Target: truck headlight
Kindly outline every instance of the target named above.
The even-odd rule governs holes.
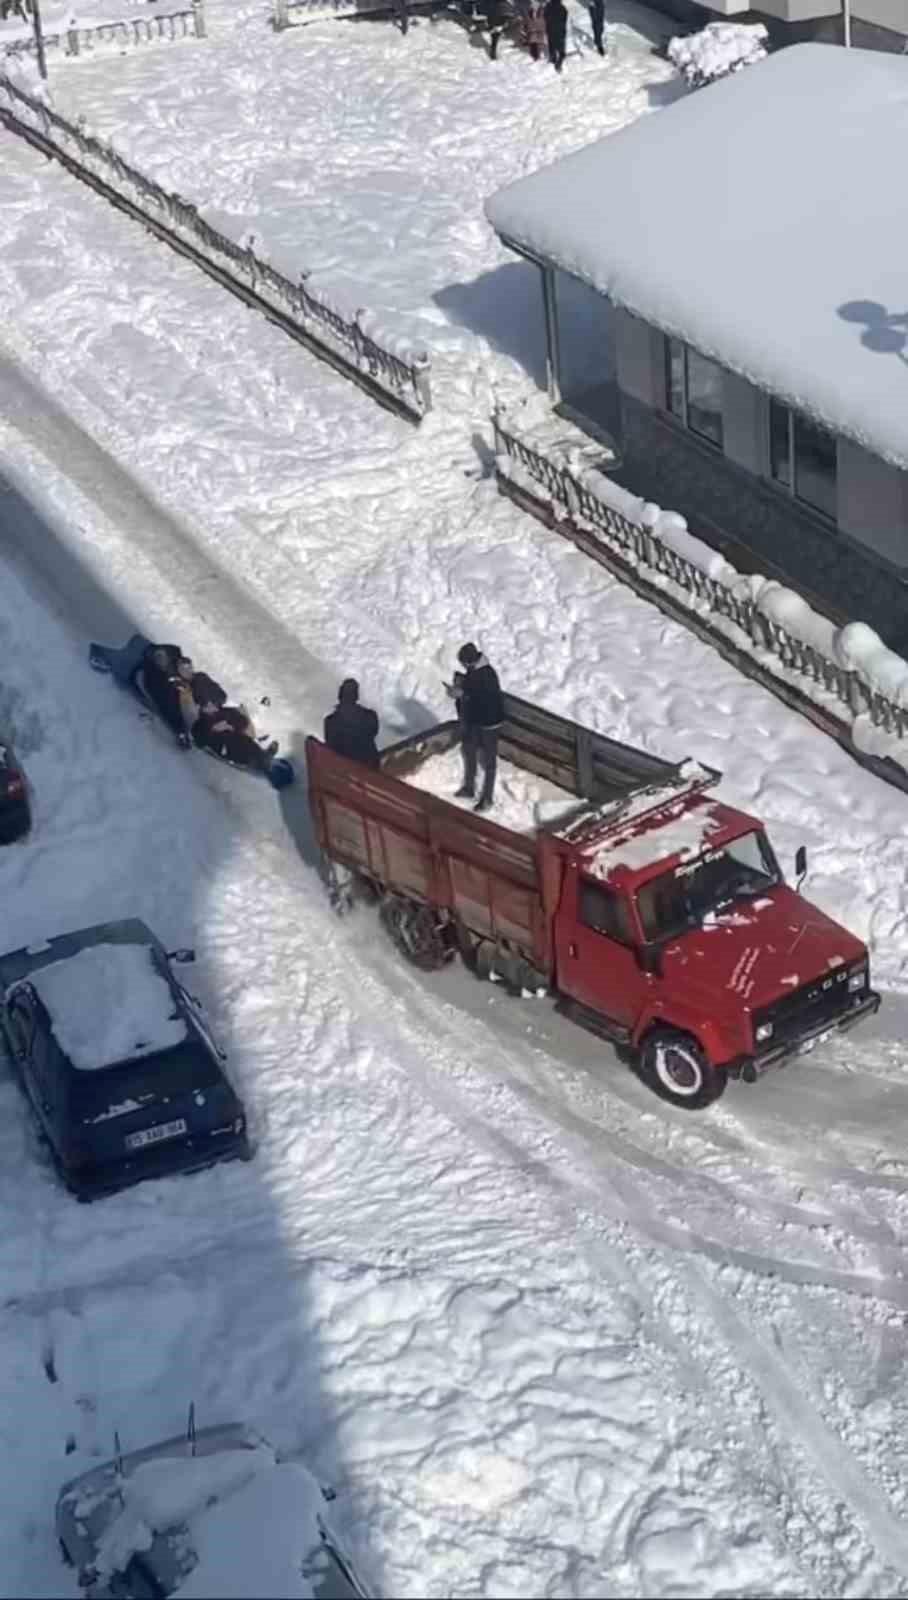
[[[756,1027],[755,1032],[755,1037],[757,1042],[765,1042],[772,1038],[774,1030],[774,1026],[772,1022],[764,1022]]]
[[[867,964],[865,964],[849,973],[848,980],[848,990],[853,993],[858,992],[865,988],[868,980],[868,969]]]

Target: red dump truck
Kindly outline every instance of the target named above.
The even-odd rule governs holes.
[[[719,1098],[730,1077],[753,1083],[763,1071],[877,1011],[866,946],[786,885],[761,822],[709,795],[721,774],[689,762],[676,765],[630,748],[509,695],[499,745],[502,774],[516,770],[561,801],[537,806],[525,832],[473,814],[423,786],[429,763],[448,758],[448,794],[457,786],[458,723],[445,722],[385,749],[377,771],[337,756],[314,737],[307,740],[309,794],[317,838],[327,860],[379,901],[380,919],[403,955],[422,969],[438,968],[458,952],[481,977],[496,977],[518,992],[551,993],[566,1016],[613,1044],[657,1094],[681,1107],[702,1108]]]

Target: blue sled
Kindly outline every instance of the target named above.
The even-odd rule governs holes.
[[[156,708],[144,691],[141,680],[141,667],[145,654],[152,642],[140,634],[134,634],[123,647],[117,649],[91,642],[89,649],[89,663],[94,670],[112,676],[116,682],[131,692],[143,707],[157,716]],[[265,775],[273,788],[279,790],[289,786],[295,781],[295,770],[292,762],[285,757],[275,756]],[[238,767],[212,751],[205,750],[212,758],[242,771],[251,771],[246,767]]]

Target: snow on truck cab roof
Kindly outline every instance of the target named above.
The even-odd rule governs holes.
[[[187,1039],[186,1021],[179,1015],[169,984],[157,967],[151,943],[101,943],[92,944],[65,958],[40,967],[29,975],[29,981],[46,1009],[58,1044],[73,1066],[81,1071],[93,1071],[170,1049]]]
[[[908,467],[908,411],[904,403],[904,363],[890,356],[903,348],[904,265],[908,248],[908,212],[893,195],[893,163],[908,141],[908,79],[903,56],[811,43],[794,45],[511,183],[486,199],[486,217],[507,246],[579,279],[626,310],[896,466]]]
[[[645,787],[623,801],[614,801],[598,808],[589,808],[552,830],[560,839],[576,848],[579,861],[586,873],[603,880],[629,875],[637,885],[672,865],[695,861],[708,851],[720,849],[742,835],[762,828],[760,821],[705,795],[705,791],[719,781],[721,775],[690,760],[681,765],[677,782]]]

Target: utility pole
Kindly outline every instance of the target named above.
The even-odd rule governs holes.
[[[40,0],[31,0],[36,51],[39,72],[42,80],[47,81],[47,74],[44,39],[40,13]]]

